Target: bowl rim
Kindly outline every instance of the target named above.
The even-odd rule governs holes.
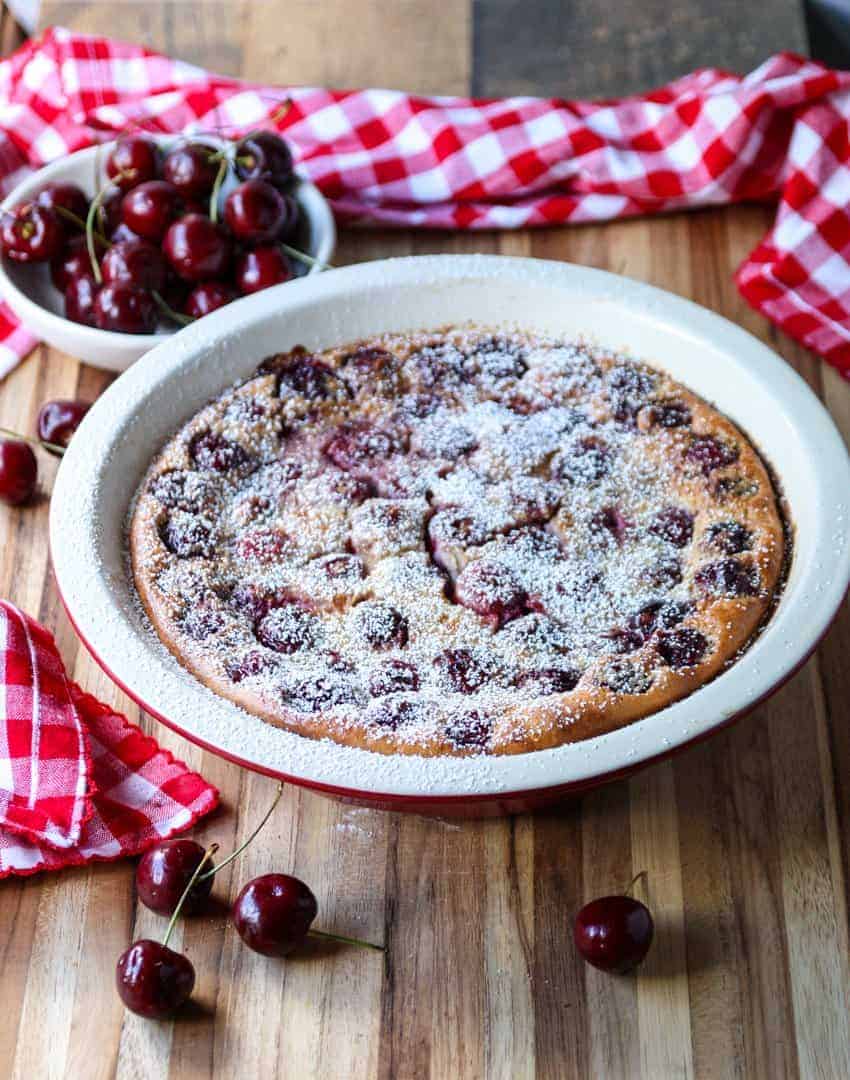
[[[73,322],[43,306],[33,299],[13,281],[8,272],[5,257],[0,257],[0,293],[24,323],[37,320],[52,328],[55,334],[62,334],[65,328],[72,328],[75,334],[88,335],[103,347],[146,351],[172,339],[178,330],[140,335],[105,330]],[[110,140],[80,150],[48,163],[23,179],[0,201],[0,212],[12,209],[31,197],[47,183],[62,179],[69,168],[84,167],[90,162],[94,168],[99,158],[105,157],[118,140]],[[328,263],[336,245],[336,225],[329,203],[315,185],[308,179],[296,174],[295,197],[311,222],[319,242],[313,257],[319,262]],[[159,143],[172,142],[179,136],[148,132],[149,136]],[[187,140],[215,142],[215,136],[197,134],[197,136],[186,135]],[[304,276],[309,276],[321,271],[318,266],[310,266]]]
[[[147,711],[194,742],[246,767],[334,794],[415,801],[471,801],[574,788],[584,788],[667,755],[729,723],[769,695],[806,660],[838,611],[850,581],[850,532],[835,533],[830,511],[850,521],[850,457],[830,414],[806,384],[779,356],[741,328],[692,302],[659,289],[603,271],[568,264],[503,256],[438,255],[379,260],[300,279],[274,297],[261,293],[216,312],[153,350],[114,383],[87,415],[59,468],[50,513],[50,545],[58,588],[76,630],[104,671]],[[126,515],[126,505],[108,507],[99,496],[99,477],[104,461],[117,451],[129,418],[156,386],[178,378],[210,348],[225,338],[231,347],[240,334],[268,317],[282,318],[315,301],[341,303],[384,286],[418,286],[425,282],[508,280],[512,278],[614,299],[632,312],[649,312],[669,327],[723,351],[731,364],[747,369],[764,390],[766,404],[791,412],[819,491],[817,520],[803,522],[824,562],[802,567],[797,585],[782,596],[778,609],[786,620],[802,612],[803,597],[816,587],[819,606],[807,609],[807,630],[792,641],[780,641],[766,630],[734,665],[691,695],[633,724],[582,742],[526,754],[470,758],[389,757],[324,741],[316,742],[273,728],[210,691],[186,672],[149,631],[144,632],[124,613],[115,613],[116,595],[97,555],[95,534],[78,512],[79,501],[88,501],[92,515]],[[241,752],[238,742],[221,736],[222,721],[250,723],[260,751]]]

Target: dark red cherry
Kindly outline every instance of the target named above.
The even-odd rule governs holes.
[[[37,429],[40,440],[66,448],[90,406],[90,403],[79,400],[62,400],[47,401],[40,408],[37,419]]]
[[[292,155],[286,142],[278,135],[272,132],[262,131],[246,137],[237,145],[236,171],[241,180],[261,179],[277,186],[286,185],[292,177],[293,171]]]
[[[119,958],[116,970],[116,984],[118,993],[125,1006],[132,1011],[149,1019],[165,1019],[174,1014],[189,998],[194,987],[195,975],[194,968],[187,958],[162,944],[147,938],[134,943]]]
[[[727,521],[712,524],[707,530],[705,536],[705,542],[706,546],[713,548],[724,554],[733,555],[752,549],[753,535],[741,522]]]
[[[158,317],[158,310],[151,296],[145,291],[127,284],[120,283],[104,285],[99,291],[94,302],[95,323],[99,329],[130,334],[151,334],[156,328]]]
[[[611,536],[618,544],[622,543],[631,525],[616,506],[609,506],[593,514],[589,523],[592,533],[600,537]]]
[[[121,211],[124,192],[116,189],[109,192],[103,199],[98,209],[96,217],[101,232],[109,239],[127,239],[131,237],[123,235],[124,229],[128,234],[132,231],[123,226]],[[118,230],[122,230],[121,236]]]
[[[136,885],[139,898],[149,909],[162,915],[173,914],[192,876],[205,857],[205,849],[191,839],[178,839],[161,843],[144,854],[136,869]],[[202,909],[210,894],[213,882],[213,877],[202,877],[195,881],[180,912],[187,914],[196,913]]]
[[[483,559],[468,564],[457,578],[455,593],[457,601],[491,623],[496,629],[527,612],[527,596],[512,570],[503,563]]]
[[[193,439],[190,446],[190,455],[197,466],[202,470],[222,473],[243,466],[248,462],[249,456],[243,447],[238,443],[214,432],[206,432],[200,434]]]
[[[586,436],[568,449],[558,467],[558,473],[560,477],[582,486],[595,484],[609,472],[611,465],[611,451],[603,440],[595,436]]]
[[[200,214],[189,214],[174,222],[167,231],[163,245],[164,254],[174,270],[180,277],[189,282],[198,282],[222,277],[227,269],[231,255],[231,242],[223,227]]]
[[[225,669],[228,676],[233,682],[238,683],[245,679],[257,676],[274,668],[276,664],[275,659],[257,651],[250,651],[238,660],[225,662]]]
[[[61,214],[62,209],[72,214],[81,221],[85,222],[89,207],[89,200],[81,188],[74,184],[57,182],[46,185],[39,193],[36,198],[37,204],[57,212],[60,219],[68,232],[73,235],[75,231],[75,225]]]
[[[145,135],[131,135],[119,139],[107,160],[106,167],[107,175],[125,192],[142,183],[156,180],[159,170],[159,150],[155,142]]]
[[[644,904],[630,896],[607,896],[588,903],[579,912],[575,921],[574,938],[577,949],[587,962],[603,971],[622,974],[628,972],[643,961],[652,943],[654,931],[652,915]]]
[[[253,950],[266,956],[283,957],[302,944],[317,913],[317,902],[311,890],[299,879],[283,874],[268,874],[249,881],[240,892],[233,906],[232,917],[235,928],[244,942]]]
[[[759,581],[756,569],[745,565],[733,556],[701,567],[694,576],[695,582],[700,589],[709,594],[732,597],[755,595],[758,591]]]
[[[231,231],[239,240],[256,243],[271,243],[281,235],[288,218],[288,206],[284,197],[268,182],[261,180],[251,180],[237,186],[227,197],[224,208],[225,220]]]
[[[673,428],[687,426],[691,420],[691,409],[682,402],[671,400],[653,404],[647,408],[646,413],[649,426],[657,426],[665,428]]]
[[[14,261],[23,263],[44,262],[54,258],[62,249],[65,243],[66,233],[55,210],[32,203],[27,203],[9,211],[4,211],[0,220],[0,246],[5,254]]]
[[[435,658],[434,664],[443,680],[452,691],[459,693],[472,693],[479,689],[488,679],[489,673],[469,648],[460,648],[446,649]]]
[[[127,284],[139,289],[161,292],[165,285],[167,270],[165,259],[158,248],[144,240],[115,242],[106,252],[100,265],[105,284]]]
[[[727,466],[733,463],[738,459],[739,453],[736,447],[721,441],[710,435],[694,436],[685,454],[686,459],[697,464],[706,477],[713,470]]]
[[[258,373],[273,373],[276,377],[278,393],[284,388],[311,401],[349,397],[350,393],[345,383],[335,373],[332,368],[312,356],[297,354],[278,354],[265,359],[258,368]]]
[[[418,672],[412,664],[401,660],[389,660],[380,667],[374,670],[370,676],[369,685],[370,693],[375,697],[382,697],[393,693],[418,690],[420,683]]]
[[[51,260],[50,269],[51,279],[55,287],[60,291],[64,292],[71,280],[81,276],[93,276],[93,270],[85,239],[82,235],[72,238],[64,248]]]
[[[469,710],[457,716],[452,717],[445,726],[445,733],[450,742],[458,749],[479,753],[489,749],[492,731],[492,719],[478,710]]]
[[[142,240],[144,239],[127,227],[122,221],[118,221],[114,228],[107,234],[111,243],[115,243],[131,241],[133,242]],[[120,212],[120,204],[119,206],[119,214]]]
[[[92,327],[96,325],[95,310],[95,302],[99,289],[92,277],[83,274],[71,280],[65,288],[64,301],[65,317],[72,321]]]
[[[231,286],[222,282],[211,281],[200,283],[193,288],[183,306],[183,311],[192,318],[200,318],[229,303],[236,298],[236,292]]]
[[[360,603],[355,609],[354,619],[358,634],[374,649],[379,650],[395,647],[404,647],[408,638],[408,621],[394,606],[382,601]]]
[[[691,666],[699,663],[702,659],[709,647],[708,641],[703,634],[694,628],[688,627],[680,627],[676,629],[658,631],[656,642],[656,647],[659,654],[668,665],[675,668]]]
[[[20,440],[5,440],[0,443],[0,500],[12,505],[19,505],[29,500],[35,491],[37,479],[37,461],[33,450],[27,443]]]
[[[174,186],[166,181],[154,180],[138,185],[125,194],[121,207],[122,221],[131,230],[138,235],[150,241],[159,242],[164,236],[172,222],[182,215],[183,209],[182,199]]]
[[[163,166],[163,177],[185,198],[203,200],[210,195],[218,170],[218,162],[213,159],[214,150],[210,147],[199,144],[188,144],[175,148],[166,155]]]
[[[544,696],[559,693],[568,692],[575,688],[580,678],[580,673],[572,669],[554,668],[544,668],[523,672],[515,681],[516,686],[528,692],[533,696]]]
[[[236,261],[235,278],[238,289],[243,295],[251,294],[288,281],[294,276],[288,261],[279,248],[272,246],[263,246],[246,252]]]
[[[268,648],[283,654],[292,654],[306,647],[313,645],[317,636],[317,621],[315,617],[293,603],[271,609],[257,624],[256,635],[259,641]]]
[[[649,531],[662,539],[679,548],[684,548],[690,543],[693,533],[693,515],[683,507],[669,506],[659,511],[649,524]]]
[[[160,527],[160,537],[165,547],[179,558],[208,557],[214,548],[210,529],[201,519],[184,514],[182,519],[168,518]]]

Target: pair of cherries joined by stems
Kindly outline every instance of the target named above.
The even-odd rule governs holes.
[[[91,201],[74,183],[49,183],[33,198],[0,218],[0,248],[13,262],[50,264],[52,282],[63,294],[67,319],[101,329],[134,334],[154,333],[161,318],[184,326],[238,297],[290,280],[294,275],[291,259],[318,266],[314,259],[288,244],[298,226],[300,213],[292,192],[294,178],[290,148],[276,132],[258,131],[216,149],[201,142],[181,142],[163,154],[156,141],[141,133],[120,138],[106,161],[107,180]]]
[[[154,912],[171,917],[162,943],[147,938],[134,942],[119,958],[116,970],[116,987],[125,1007],[148,1019],[163,1019],[172,1015],[191,995],[195,981],[195,971],[189,959],[167,946],[179,915],[202,912],[211,894],[214,876],[246,848],[272,814],[282,794],[282,783],[269,811],[244,843],[217,865],[211,864],[218,845],[205,848],[191,839],[180,839],[159,844],[144,855],[136,869],[136,883],[139,899]],[[304,882],[287,874],[271,873],[250,880],[240,891],[232,907],[231,919],[241,939],[252,950],[268,957],[285,957],[303,944],[308,935],[383,952],[383,947],[365,941],[312,929],[319,908],[314,894]]]

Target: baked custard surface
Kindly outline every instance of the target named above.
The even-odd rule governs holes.
[[[741,431],[714,408],[662,372],[630,358],[578,343],[483,329],[460,329],[376,338],[314,354],[300,348],[265,359],[256,375],[228,389],[185,424],[154,459],[138,492],[128,532],[132,570],[139,596],[161,641],[206,686],[270,723],[313,737],[382,752],[433,755],[522,753],[591,737],[645,717],[697,689],[736,657],[766,615],[780,581],[785,544],[776,493],[762,461]]]

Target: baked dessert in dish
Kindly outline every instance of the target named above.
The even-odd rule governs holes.
[[[213,690],[271,723],[299,733],[386,753],[451,755],[520,753],[585,739],[639,719],[692,692],[736,658],[766,615],[779,585],[785,550],[783,524],[771,478],[752,445],[729,420],[669,376],[623,354],[521,332],[463,328],[377,338],[315,354],[299,348],[265,359],[254,376],[227,390],[187,422],[154,459],[140,487],[130,519],[129,544],[135,586],[157,634],[183,665]]]

